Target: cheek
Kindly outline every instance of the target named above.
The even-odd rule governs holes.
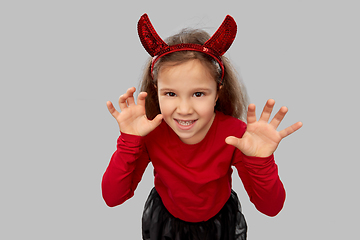
[[[212,113],[213,115],[215,109],[215,105],[213,100],[209,99],[209,100],[199,103],[197,105],[196,109],[199,115],[208,116],[212,116]]]
[[[169,101],[167,101],[164,99],[160,97],[159,100],[159,105],[161,113],[165,116],[169,114],[171,114],[171,105]]]

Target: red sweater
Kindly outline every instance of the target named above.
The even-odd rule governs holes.
[[[272,155],[266,158],[248,157],[236,148],[225,143],[225,138],[231,136],[242,137],[246,129],[246,123],[217,111],[216,116],[212,125],[204,139],[199,143],[192,145],[188,145],[182,142],[169,126],[163,121],[158,127],[145,137],[130,135],[122,133],[117,141],[117,148],[103,177],[102,184],[103,197],[108,206],[117,206],[133,196],[136,188],[150,160],[154,166],[155,187],[168,211],[174,216],[188,222],[198,222],[208,220],[219,212],[230,196],[232,184],[232,166],[236,166],[237,170],[251,201],[259,211],[269,216],[274,216],[279,213],[283,206],[285,199],[285,191],[282,183],[279,178],[277,166]]]

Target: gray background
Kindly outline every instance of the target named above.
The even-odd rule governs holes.
[[[0,1],[0,26],[1,132],[0,201],[1,239],[141,239],[141,216],[144,203],[153,184],[152,166],[149,166],[133,198],[119,207],[109,209],[102,200],[100,186],[102,175],[114,150],[119,133],[117,123],[106,110],[106,100],[116,102],[119,96],[129,87],[138,85],[143,66],[148,56],[138,40],[136,26],[139,17],[147,11],[159,34],[165,38],[185,26],[201,27],[213,34],[228,13],[238,22],[238,35],[227,55],[233,62],[245,82],[251,100],[260,110],[268,98],[275,98],[278,107],[288,105],[289,112],[280,129],[297,121],[303,121],[304,126],[300,131],[284,140],[275,154],[281,176],[287,191],[287,199],[283,210],[277,217],[271,218],[261,214],[251,205],[235,170],[233,177],[234,189],[238,192],[249,227],[248,239],[353,239],[357,235],[359,208],[358,149],[358,93],[360,47],[358,2],[354,1],[316,1],[136,1],[132,3],[121,1]]]

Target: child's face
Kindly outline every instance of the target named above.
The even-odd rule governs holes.
[[[161,67],[158,77],[158,96],[160,109],[165,121],[174,131],[185,144],[195,144],[199,142],[204,138],[211,126],[215,116],[214,109],[218,97],[217,90],[217,84],[207,68],[201,64],[200,60],[191,60],[176,66]]]

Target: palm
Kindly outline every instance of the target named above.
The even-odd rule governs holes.
[[[151,121],[147,119],[145,112],[145,98],[147,94],[143,92],[139,94],[138,98],[138,102],[136,105],[135,103],[133,95],[135,91],[135,88],[130,88],[126,93],[119,98],[119,105],[121,110],[121,114],[114,108],[111,102],[107,102],[107,106],[109,111],[112,115],[117,121],[121,132],[133,135],[142,136],[146,135],[157,127],[161,123],[162,117],[160,114],[155,119]]]
[[[274,152],[282,138],[279,133],[271,125],[264,122],[258,121],[254,123],[248,124],[247,129],[242,138],[243,144],[241,151],[246,155],[253,156],[269,156]]]
[[[253,104],[249,105],[247,120],[248,122],[247,129],[242,138],[228,137],[226,140],[227,143],[232,145],[236,147],[246,155],[248,156],[265,157],[270,156],[275,151],[279,144],[282,139],[299,129],[302,125],[301,122],[296,123],[289,127],[281,131],[277,131],[277,128],[283,119],[287,112],[287,108],[283,106],[268,124],[273,107],[275,103],[273,100],[269,100],[266,104],[259,120],[256,120],[255,107]]]
[[[117,119],[119,124],[119,126],[122,132],[131,134],[136,135],[143,136],[150,132],[151,127],[148,120],[145,115],[145,111],[143,107],[138,105],[131,108],[127,108],[122,110],[121,113]]]

